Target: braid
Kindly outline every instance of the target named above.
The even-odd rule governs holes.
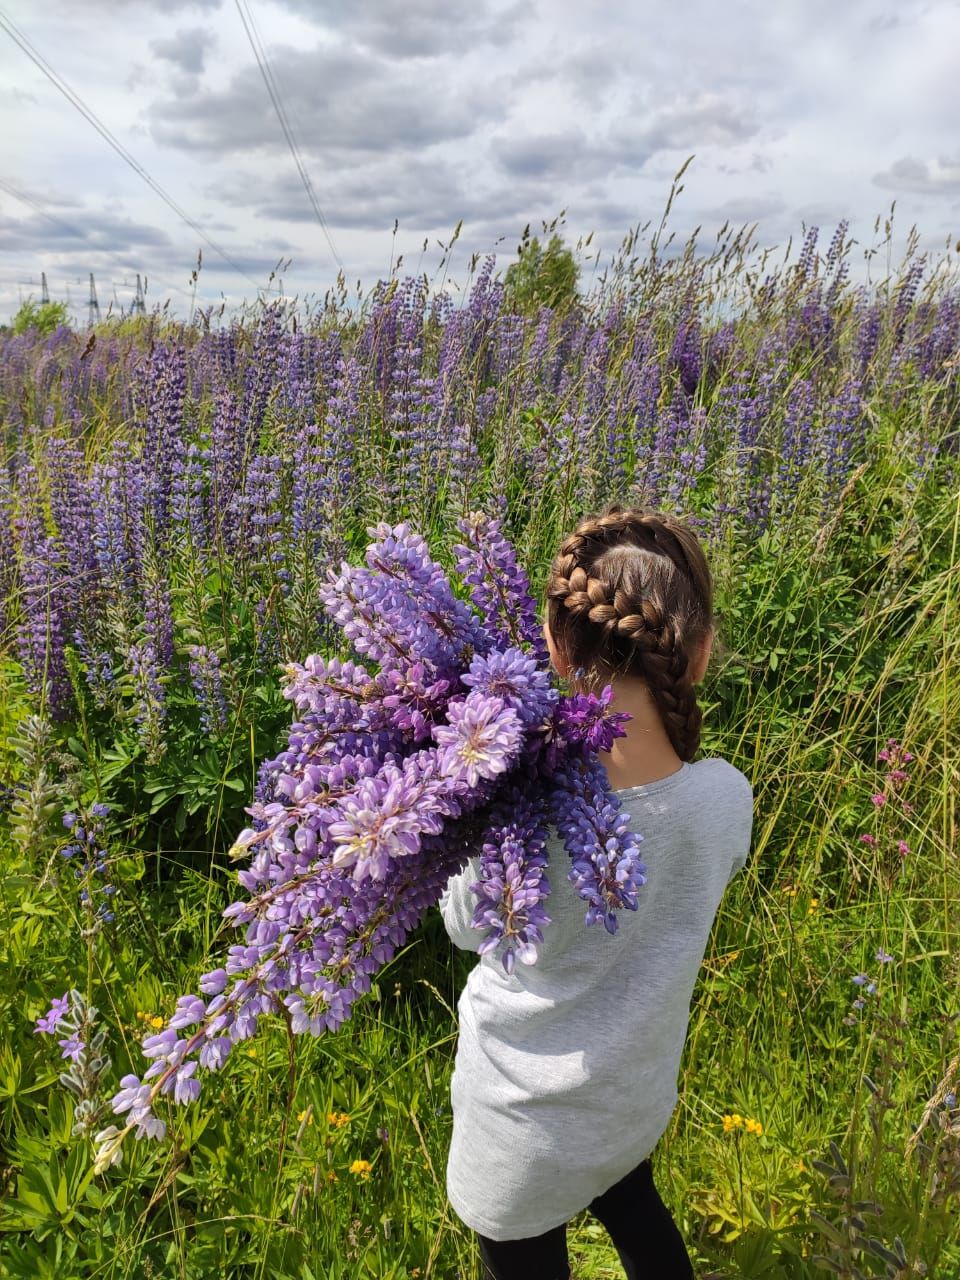
[[[604,515],[583,520],[564,541],[553,564],[547,593],[551,629],[574,665],[641,676],[653,697],[673,747],[682,760],[691,760],[699,747],[701,714],[689,674],[690,648],[711,628],[712,590],[707,564],[692,532],[678,521],[657,514],[613,508]]]

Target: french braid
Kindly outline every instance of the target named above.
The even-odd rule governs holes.
[[[695,534],[681,521],[666,515],[614,507],[603,515],[584,519],[564,541],[552,563],[547,591],[549,626],[555,641],[573,667],[582,668],[597,678],[614,673],[642,677],[655,701],[671,743],[682,760],[691,760],[699,747],[701,713],[688,672],[690,658],[712,625],[712,584],[709,570]]]

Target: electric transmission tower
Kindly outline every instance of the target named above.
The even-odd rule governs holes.
[[[113,282],[115,287],[135,290],[135,296],[130,305],[127,314],[132,316],[146,314],[145,297],[145,283],[140,273],[136,273],[136,283],[126,280],[118,282]]]
[[[97,297],[93,272],[89,272],[89,279],[88,320],[88,326],[91,327],[100,321],[100,309]]]
[[[45,305],[50,303],[50,299],[47,278],[45,272],[41,272],[41,303]]]

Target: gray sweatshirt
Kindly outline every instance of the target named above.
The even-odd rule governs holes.
[[[453,1131],[447,1166],[447,1190],[451,1205],[465,1224],[492,1240],[506,1240],[538,1235],[570,1219],[649,1155],[668,1124],[678,1096],[676,1085],[694,986],[717,909],[728,881],[748,858],[752,823],[752,791],[745,776],[724,760],[715,758],[688,764],[666,779],[617,792],[634,829],[643,836],[640,852],[648,874],[636,912],[622,911],[617,934],[582,923],[586,907],[568,880],[569,859],[555,832],[548,843],[551,892],[545,905],[550,918],[537,962],[506,975],[498,956],[484,955],[472,970],[458,1003],[459,1038],[451,1087]],[[468,887],[479,878],[479,859],[471,859],[464,871],[451,879],[439,904],[448,933],[457,946],[475,951],[484,933],[469,926],[476,901]]]

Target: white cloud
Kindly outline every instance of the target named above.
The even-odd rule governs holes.
[[[923,161],[906,155],[894,162],[888,170],[876,174],[873,180],[877,185],[888,189],[919,194],[941,194],[960,190],[960,160],[938,159],[932,162]]]
[[[952,0],[901,0],[882,13],[872,0],[717,6],[710,0],[688,0],[682,11],[600,0],[362,0],[252,0],[252,11],[319,202],[350,280],[387,271],[394,219],[401,221],[396,246],[414,268],[426,236],[432,246],[464,218],[457,262],[495,247],[509,259],[523,227],[567,210],[565,233],[571,243],[593,229],[596,245],[612,252],[628,227],[659,219],[673,174],[688,154],[696,154],[670,218],[680,241],[699,223],[706,245],[724,221],[758,223],[757,242],[782,244],[808,220],[829,231],[844,216],[861,243],[871,241],[874,218],[896,193],[898,219],[939,241],[960,230],[960,171],[954,130],[960,107],[955,51],[960,45],[960,7]],[[291,292],[324,291],[338,269],[307,199],[234,5],[217,0],[49,0],[6,0],[5,8],[38,49],[174,200],[258,280],[281,255],[294,258],[286,282]],[[138,270],[182,288],[202,242],[106,144],[27,59],[10,46],[0,95],[0,173],[33,200],[24,205],[0,189],[0,317],[15,305],[17,280],[46,270],[52,286],[91,269],[117,281]],[[200,296],[239,301],[252,287],[205,246]]]

